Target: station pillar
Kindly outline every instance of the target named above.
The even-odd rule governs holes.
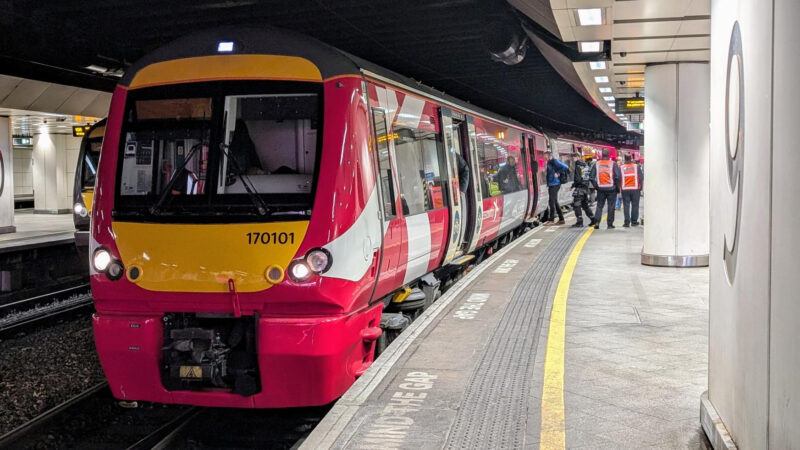
[[[647,265],[678,267],[708,266],[709,248],[709,63],[669,63],[649,66],[645,70],[646,133],[645,138],[646,156],[644,186],[645,212],[647,223],[644,229],[644,239],[641,262]]]
[[[34,136],[33,147],[33,179],[34,201],[34,213],[41,214],[63,214],[71,212],[74,174],[81,139],[66,135],[43,132]]]
[[[13,169],[13,160],[11,136],[11,123],[9,117],[0,117],[0,233],[12,233],[16,231],[14,220],[14,192]]]

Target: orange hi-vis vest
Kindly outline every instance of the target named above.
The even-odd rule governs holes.
[[[613,161],[609,160],[598,160],[595,166],[596,170],[596,179],[598,189],[606,189],[614,187],[614,173],[613,169],[614,165]]]
[[[628,163],[624,164],[620,167],[622,178],[622,190],[639,190],[641,187],[638,168],[636,163]]]

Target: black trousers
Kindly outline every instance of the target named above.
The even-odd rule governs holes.
[[[560,184],[555,186],[548,186],[549,202],[548,221],[555,221],[556,212],[560,220],[565,220],[558,201],[558,193],[560,189]]]
[[[613,225],[615,214],[615,205],[617,194],[615,190],[597,190],[597,202],[595,214],[596,221],[599,223],[602,217],[604,207],[607,203],[608,208],[607,225]]]
[[[573,194],[573,205],[578,225],[583,224],[582,209],[586,214],[591,224],[595,220],[589,204],[589,194],[587,189],[576,189]]]
[[[630,191],[623,190],[622,195],[624,218],[626,224],[638,222],[639,218],[640,190],[628,190]]]

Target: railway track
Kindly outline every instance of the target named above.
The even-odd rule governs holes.
[[[8,337],[32,327],[44,324],[49,321],[57,320],[71,313],[77,313],[90,310],[92,305],[89,283],[83,283],[76,286],[0,305],[0,338]]]

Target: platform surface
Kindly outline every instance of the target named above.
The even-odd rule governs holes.
[[[74,233],[75,229],[73,221],[72,214],[34,214],[32,210],[16,210],[14,219],[17,232],[0,234],[0,253],[15,250],[74,242]]]
[[[303,444],[303,448],[401,448],[405,449],[512,448],[704,449],[708,447],[699,422],[700,396],[706,388],[707,353],[708,273],[706,268],[676,269],[641,266],[642,228],[607,230],[590,231],[562,227],[535,228],[472,271],[411,325],[336,404]],[[566,345],[547,348],[552,304],[574,245],[583,239],[585,243],[577,258],[566,296],[566,320],[552,326]]]

